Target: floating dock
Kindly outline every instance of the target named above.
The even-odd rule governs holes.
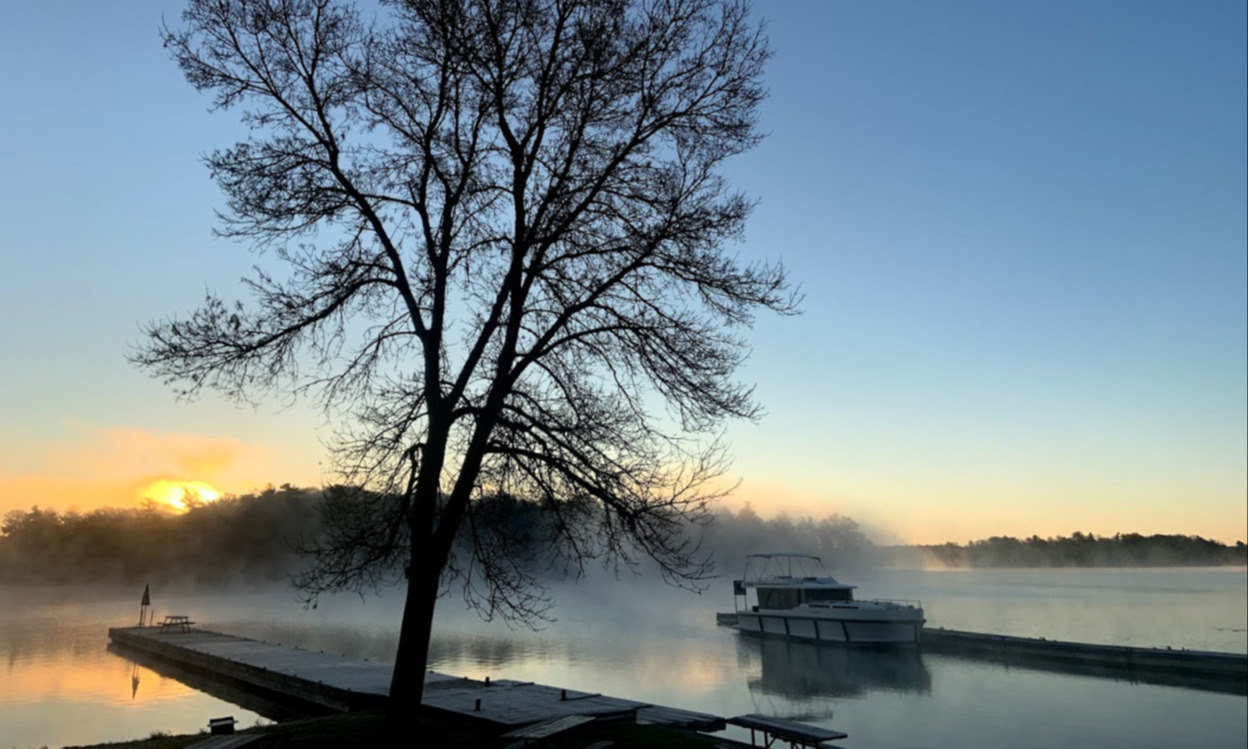
[[[992,659],[1077,664],[1098,668],[1139,673],[1160,673],[1198,677],[1205,680],[1224,681],[1241,687],[1248,682],[1248,654],[1227,653],[1165,648],[1150,648],[1083,643],[925,627],[922,632],[921,646],[926,651],[984,656]]]
[[[115,644],[167,660],[187,670],[224,679],[229,683],[248,687],[320,708],[318,712],[347,712],[382,708],[387,698],[392,669],[390,665],[289,647],[203,630],[171,631],[156,627],[109,628],[109,639]],[[452,677],[429,674],[426,684]]]
[[[158,627],[109,628],[113,645],[141,656],[159,658],[180,668],[287,701],[299,701],[321,712],[346,712],[382,709],[387,698],[393,665],[300,649],[204,630],[172,631]],[[513,680],[475,680],[427,671],[422,706],[507,729],[574,716],[588,716],[595,719],[624,719],[701,731],[719,731],[727,725],[724,717],[590,693]]]

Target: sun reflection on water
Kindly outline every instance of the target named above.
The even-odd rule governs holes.
[[[136,614],[127,600],[99,601],[99,591],[46,591],[42,589],[3,587],[0,596],[0,745],[15,747],[95,743],[140,738],[156,731],[195,733],[206,727],[209,716],[233,715],[246,726],[263,719],[257,714],[217,699],[108,651],[108,626],[131,625]]]

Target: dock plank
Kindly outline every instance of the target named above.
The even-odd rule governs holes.
[[[562,717],[530,725],[504,733],[502,738],[542,739],[550,737],[571,729],[594,721],[595,717],[577,714]]]
[[[519,726],[550,719],[575,715],[588,715],[600,718],[633,717],[639,708],[645,707],[646,703],[532,683],[513,683],[495,682],[487,687],[478,681],[459,689],[446,688],[426,691],[423,702],[426,706],[476,718],[503,726]]]
[[[711,732],[721,730],[726,726],[724,717],[699,712],[657,705],[651,705],[637,709],[637,722],[644,724],[676,726],[688,728],[694,730]]]

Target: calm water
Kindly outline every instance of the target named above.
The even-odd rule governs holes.
[[[536,632],[478,621],[453,595],[442,602],[431,667],[465,676],[521,679],[727,715],[756,711],[836,728],[851,734],[845,745],[864,749],[949,744],[968,749],[1070,745],[1108,747],[1242,747],[1248,727],[1248,699],[1241,695],[1040,670],[924,653],[883,653],[742,637],[714,625],[714,611],[732,608],[727,588],[696,596],[634,582],[585,583],[556,591],[559,620]],[[205,727],[209,718],[232,714],[243,726],[277,717],[279,708],[213,688],[231,703],[186,685],[203,683],[161,667],[162,674],[107,651],[106,627],[136,622],[138,591],[0,589],[0,748],[49,747],[147,736],[154,731],[193,732]],[[1098,642],[1248,652],[1248,575],[1242,570],[1141,570],[882,572],[857,579],[863,597],[922,598],[931,625]],[[207,628],[382,661],[392,657],[400,605],[397,595],[381,598],[337,597],[305,612],[287,591],[179,597],[154,589],[156,613],[188,613]]]

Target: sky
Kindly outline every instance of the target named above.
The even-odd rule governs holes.
[[[1138,532],[1195,534],[1228,542],[1248,538],[1248,211],[1247,20],[1243,1],[1059,0],[1032,2],[796,0],[754,4],[775,49],[761,121],[767,140],[726,167],[732,183],[760,201],[737,254],[782,261],[804,295],[802,316],[759,319],[749,335],[754,353],[742,372],[766,410],[764,419],[731,427],[735,508],[747,503],[761,514],[850,515],[879,542],[942,543],[1005,535]],[[0,3],[0,465],[0,509],[128,507],[190,481],[235,494],[282,482],[314,487],[332,480],[325,457],[334,419],[297,400],[239,407],[211,394],[189,403],[126,362],[144,323],[192,310],[207,288],[233,298],[255,259],[246,246],[211,236],[223,200],[200,158],[244,134],[234,112],[210,112],[162,49],[158,26],[178,19],[178,1]]]

